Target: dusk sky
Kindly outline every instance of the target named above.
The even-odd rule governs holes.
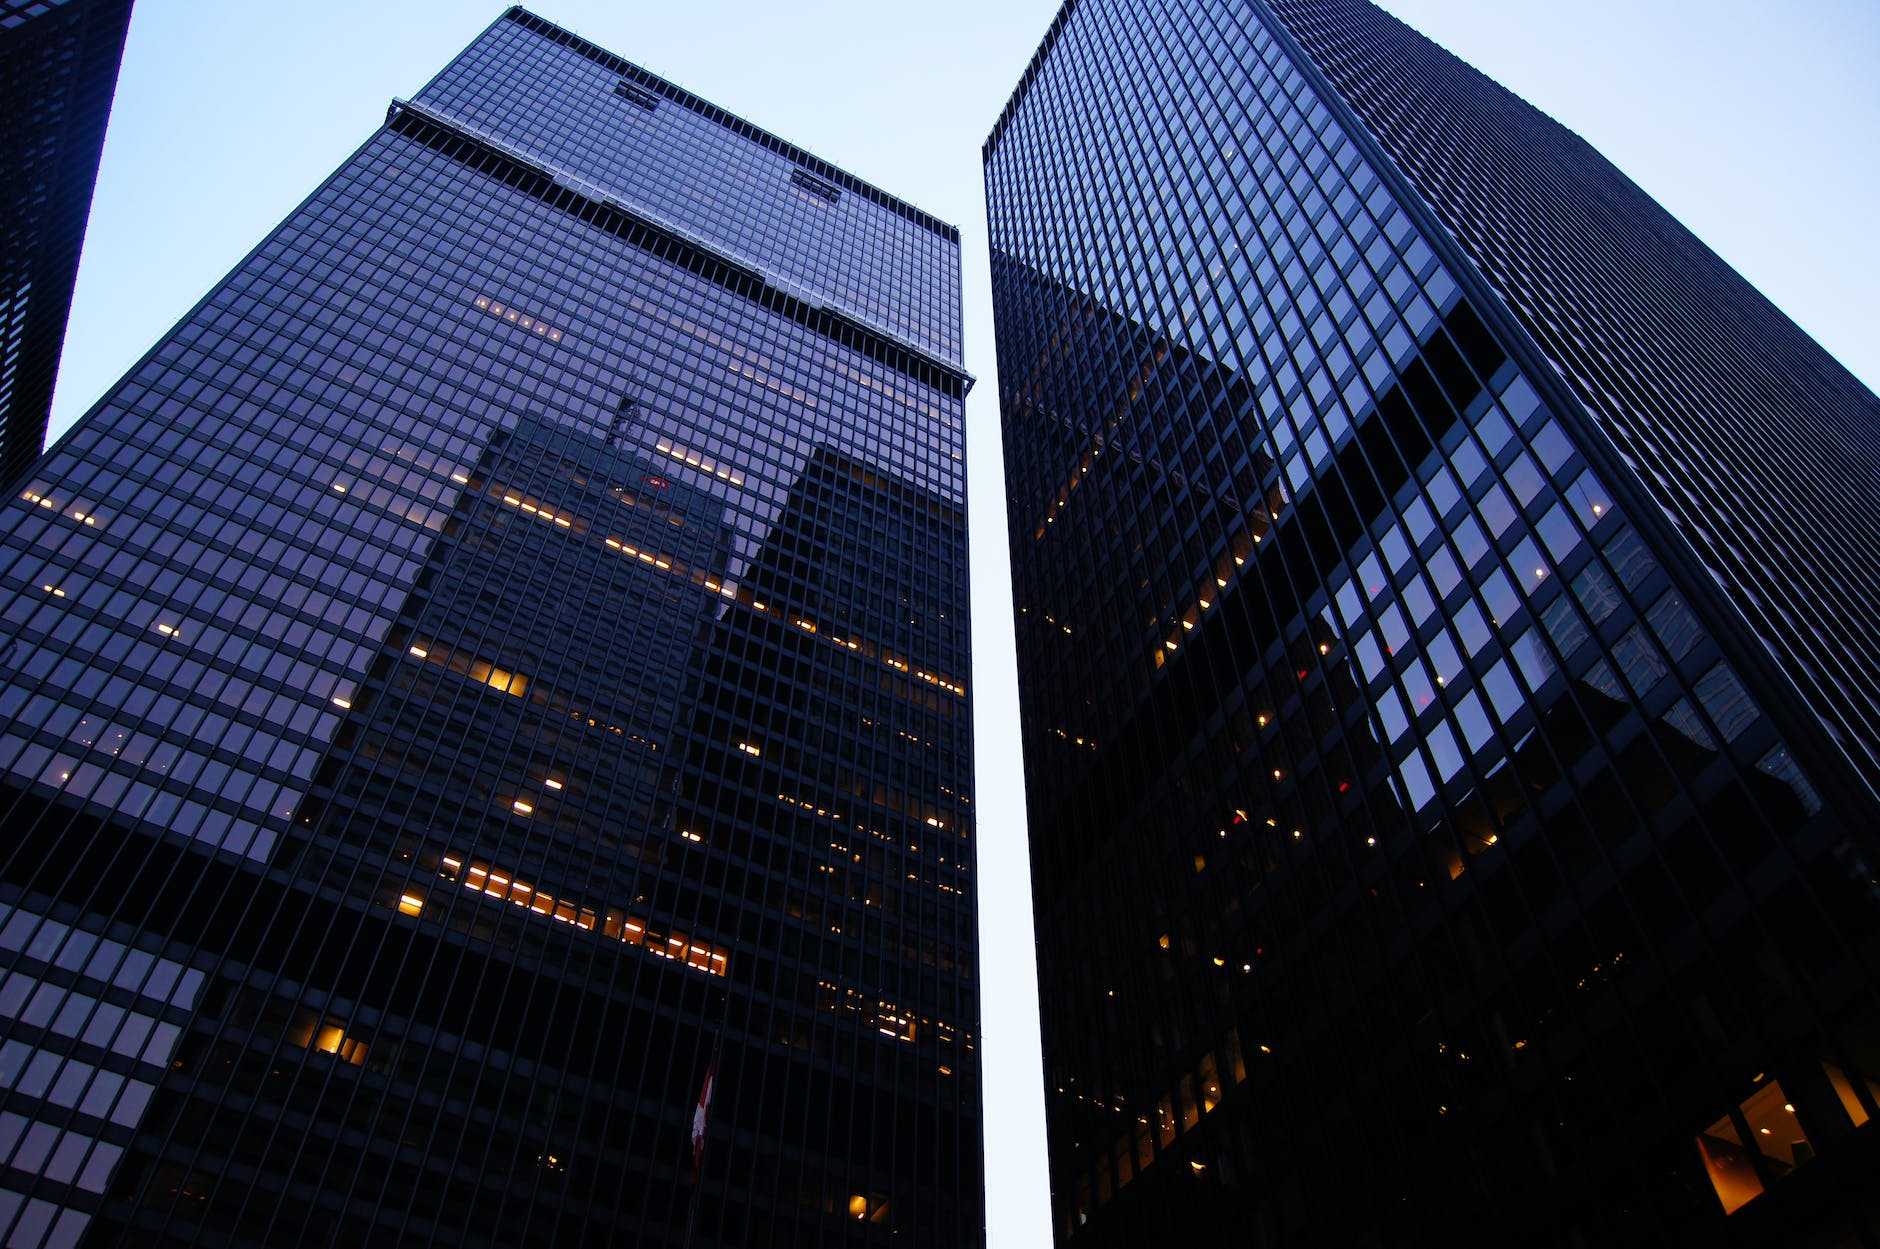
[[[1049,1243],[1042,1116],[993,349],[979,148],[1057,8],[1055,0],[963,0],[938,7],[844,1],[810,6],[699,0],[680,6],[602,0],[538,0],[533,10],[963,228],[968,367],[980,380],[968,403],[979,761],[978,780],[990,1243],[1000,1249]],[[1389,9],[1583,134],[1871,386],[1880,381],[1880,249],[1873,241],[1874,204],[1880,203],[1880,7],[1867,0],[1803,0],[1777,9],[1743,0],[1585,0],[1572,6],[1515,0],[1389,0]],[[63,432],[216,282],[381,123],[389,100],[412,95],[502,10],[498,4],[447,0],[339,0],[293,5],[234,0],[138,0],[124,61],[54,407],[53,437]]]

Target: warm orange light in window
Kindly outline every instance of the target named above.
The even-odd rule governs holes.
[[[429,652],[425,648],[413,645],[409,649],[409,654],[415,657],[423,659],[428,657]]]
[[[737,742],[737,748],[741,751],[755,757],[761,756],[761,749],[757,746],[747,742]]]
[[[469,674],[471,679],[485,684],[495,689],[518,697],[523,695],[527,688],[527,678],[515,673],[495,667],[487,662],[477,661],[471,664]]]
[[[534,809],[532,805],[525,801],[518,799],[512,803],[512,807],[518,814],[527,815],[532,814]]]
[[[555,791],[561,791],[564,787],[561,781],[551,777],[543,779],[543,784],[548,788]]]
[[[423,905],[423,899],[419,896],[409,893],[403,893],[400,898],[398,910],[403,914],[410,916],[416,916],[422,913]]]
[[[1763,1183],[1756,1173],[1752,1157],[1755,1150],[1744,1142],[1730,1118],[1726,1115],[1696,1137],[1696,1142],[1714,1191],[1726,1215],[1733,1213],[1763,1192]]]
[[[867,1213],[867,1199],[861,1195],[852,1195],[849,1201],[849,1211],[852,1216],[858,1219],[865,1218]]]

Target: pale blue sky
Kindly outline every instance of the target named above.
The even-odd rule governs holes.
[[[967,407],[973,536],[989,1226],[993,1249],[1048,1244],[1036,1019],[1016,718],[979,147],[1057,8],[1056,0],[958,0],[942,5],[848,1],[812,5],[703,0],[537,0],[532,9],[963,227],[968,367],[982,379]],[[1880,250],[1873,237],[1880,192],[1880,7],[1868,0],[1798,0],[1779,7],[1749,0],[1390,0],[1384,5],[1586,136],[1870,384],[1880,381]],[[494,0],[327,0],[311,5],[243,0],[139,0],[125,56],[54,409],[55,436],[76,418],[381,122],[391,96],[409,96],[502,10]]]

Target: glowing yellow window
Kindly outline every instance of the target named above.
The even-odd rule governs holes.
[[[1742,1103],[1741,1110],[1750,1130],[1751,1142],[1761,1153],[1778,1176],[1784,1175],[1814,1159],[1815,1149],[1801,1127],[1794,1108],[1779,1082],[1772,1079]]]
[[[1831,1083],[1843,1107],[1856,1127],[1864,1125],[1870,1117],[1858,1097],[1846,1073],[1838,1066],[1824,1060],[1821,1064]],[[1869,1082],[1869,1092],[1880,1097],[1880,1090]]]
[[[1732,1213],[1763,1192],[1763,1185],[1755,1170],[1751,1155],[1730,1117],[1725,1115],[1695,1138],[1715,1192],[1726,1214]]]
[[[398,909],[403,914],[410,916],[416,916],[422,914],[423,904],[423,897],[412,893],[405,893],[400,896]]]
[[[477,661],[470,664],[469,677],[501,692],[517,696],[523,695],[527,687],[527,678],[515,673],[495,667],[487,662]]]
[[[1210,1112],[1219,1103],[1221,1095],[1221,1087],[1216,1056],[1211,1052],[1203,1057],[1199,1070],[1202,1099],[1202,1113]]]
[[[1156,1123],[1158,1144],[1165,1148],[1175,1140],[1176,1128],[1171,1098],[1164,1097],[1157,1102]]]

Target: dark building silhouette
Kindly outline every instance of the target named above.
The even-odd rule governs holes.
[[[9,1244],[957,1245],[983,1240],[976,970],[956,230],[519,8],[503,15],[276,230],[20,481],[4,511],[0,760],[0,1236]],[[697,1175],[694,1116],[709,1070],[712,1091]]]
[[[985,147],[1057,1239],[1066,1245],[1872,1244],[1880,1058],[1873,637],[1872,497],[1880,471],[1880,404],[1584,142],[1377,10],[1357,2],[1072,0],[1061,11]]]
[[[43,447],[83,240],[132,7],[131,0],[4,0],[0,5],[0,186],[4,223],[0,225],[0,481],[12,482],[35,461]]]

